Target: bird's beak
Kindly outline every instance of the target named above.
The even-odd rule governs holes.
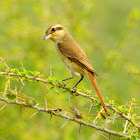
[[[52,34],[46,35],[46,33],[43,39],[44,40],[46,40],[52,37]]]

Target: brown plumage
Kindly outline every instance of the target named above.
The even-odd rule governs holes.
[[[100,91],[97,85],[96,80],[94,76],[95,75],[97,75],[85,53],[80,47],[77,43],[72,37],[69,33],[66,28],[59,24],[55,24],[55,25],[50,26],[47,30],[44,37],[44,41],[46,39],[50,39],[55,42],[58,53],[63,61],[66,65],[66,66],[70,72],[71,73],[71,77],[64,80],[72,79],[77,73],[80,74],[81,78],[78,82],[74,87],[76,87],[81,80],[82,80],[84,76],[87,76],[91,82],[96,92],[103,107],[107,115],[109,115],[107,108]]]

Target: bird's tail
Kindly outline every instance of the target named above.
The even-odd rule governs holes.
[[[103,106],[105,112],[109,117],[109,113],[103,98],[100,91],[96,82],[96,80],[93,74],[87,71],[87,75],[95,90],[97,94],[102,106]]]

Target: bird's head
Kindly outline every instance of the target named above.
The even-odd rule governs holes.
[[[43,40],[50,39],[54,41],[54,42],[61,41],[66,34],[67,32],[66,27],[65,29],[62,25],[58,24],[56,24],[51,26],[46,30],[45,35],[43,39]]]

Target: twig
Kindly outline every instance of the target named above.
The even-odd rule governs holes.
[[[92,100],[92,101],[96,101],[96,99],[90,95],[77,91],[70,91],[72,90],[68,88],[63,86],[63,85],[58,84],[53,82],[50,82],[40,78],[36,78],[31,76],[25,75],[21,75],[10,72],[11,73],[4,72],[0,72],[0,74],[4,75],[17,76],[23,77],[33,80],[39,81],[45,83],[52,84],[50,85],[58,86],[60,88],[64,89],[73,94],[79,95]],[[110,108],[112,110],[118,114],[126,120],[127,120],[134,125],[140,130],[140,127],[137,123],[136,125],[134,124],[132,119],[128,118],[125,114],[116,109],[114,106],[107,104],[105,105]]]
[[[75,94],[91,99],[92,101],[96,101],[96,99],[90,95],[77,91],[70,91],[72,90],[68,88],[63,86],[63,85],[58,84],[53,82],[50,82],[40,78],[36,78],[32,76],[24,75],[17,74],[10,72],[11,73],[4,72],[0,72],[0,74],[4,75],[17,76],[18,78],[18,76],[27,78],[28,79],[39,81],[44,83],[49,84],[56,86],[58,86],[60,88],[65,89],[69,92],[73,94],[75,93]]]
[[[52,115],[58,116],[59,117],[64,118],[68,120],[69,119],[71,121],[73,121],[83,125],[88,126],[92,128],[94,128],[98,130],[106,132],[106,133],[120,137],[124,137],[129,138],[124,134],[122,134],[117,132],[102,128],[102,127],[97,126],[94,124],[89,123],[82,121],[82,120],[70,117],[63,114],[57,113],[55,111],[49,110],[45,110],[44,108],[33,106],[27,105],[29,104],[25,104],[24,103],[24,107],[26,107],[38,110],[39,111],[48,113]],[[10,100],[8,100],[4,98],[0,98],[1,101],[7,102],[12,104],[16,104],[17,105],[22,106],[23,104],[22,102],[17,102]]]
[[[127,119],[125,124],[123,133],[125,134],[127,129],[126,129],[128,124],[128,120]],[[132,104],[131,102],[130,107],[130,109],[127,117],[129,118],[131,110]],[[126,103],[125,107],[127,105]]]
[[[138,124],[134,124],[133,120],[125,115],[125,114],[121,112],[115,108],[111,106],[108,105],[108,107],[114,111],[122,117],[126,119],[124,120],[127,120],[138,128],[140,132],[140,126]]]

